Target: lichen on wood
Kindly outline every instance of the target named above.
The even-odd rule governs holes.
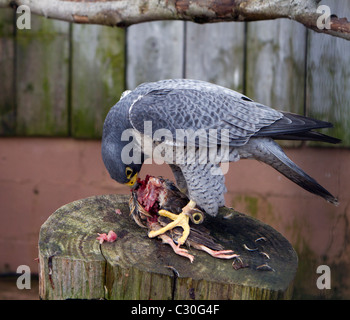
[[[129,214],[128,201],[129,197],[125,195],[102,195],[76,201],[62,207],[50,216],[41,228],[39,243],[40,275],[40,298],[45,299],[154,299],[291,299],[292,283],[297,267],[297,256],[289,242],[280,234],[272,228],[255,219],[228,208],[222,208],[217,218],[207,218],[204,223],[216,240],[227,249],[232,249],[239,254],[245,268],[233,269],[232,261],[216,259],[203,252],[189,248],[195,259],[192,265],[187,258],[176,255],[169,246],[162,244],[160,240],[147,238],[147,229],[141,228],[134,222]],[[112,243],[107,242],[100,245],[96,238],[98,233],[104,233],[113,230],[117,235],[116,241]],[[177,273],[174,291],[174,269]],[[122,213],[117,215],[115,209],[120,209]],[[271,269],[261,267],[266,263]],[[245,248],[258,248],[251,251]],[[254,241],[259,238],[264,240]],[[267,253],[268,257],[262,254]]]

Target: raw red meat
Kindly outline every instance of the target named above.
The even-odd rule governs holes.
[[[163,186],[160,180],[157,178],[147,175],[145,180],[138,179],[138,186],[136,190],[137,198],[139,202],[144,208],[148,212],[152,214],[156,214],[159,210],[159,200],[158,202],[159,195],[162,191]]]

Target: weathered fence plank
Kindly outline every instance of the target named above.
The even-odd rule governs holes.
[[[339,38],[329,37],[313,32],[309,32],[307,64],[307,95],[306,106],[308,115],[317,118],[332,122],[335,128],[330,132],[342,140],[342,146],[350,146],[350,67],[350,42]],[[327,3],[330,7],[332,12],[340,12],[343,14],[350,14],[350,2],[346,1],[328,1]]]
[[[106,115],[111,107],[117,102],[125,87],[124,75],[125,73],[125,59],[124,55],[125,41],[125,31],[121,29],[92,25],[73,25],[72,39],[73,43],[72,70],[72,104],[71,108],[72,126],[71,130],[72,136],[82,138],[100,138],[102,134],[103,123]]]
[[[0,135],[13,135],[15,132],[15,85],[14,81],[15,61],[14,56],[15,52],[14,48],[15,44],[14,35],[14,25],[13,21],[14,13],[12,9],[0,10],[0,92],[1,90],[0,99]]]
[[[286,111],[302,114],[304,114],[305,64],[306,29],[301,25],[293,21],[282,19],[282,20],[254,22],[248,23],[247,37],[246,74],[246,94],[255,100],[276,109]],[[301,142],[291,141],[280,141],[280,144],[287,146],[298,146]]]
[[[160,21],[134,25],[127,29],[127,66],[125,59],[125,32],[119,29],[90,25],[72,25],[70,30],[69,24],[32,15],[30,30],[14,30],[15,23],[12,9],[2,9],[0,13],[0,79],[3,89],[0,98],[0,135],[22,135],[71,136],[86,138],[100,138],[102,130],[103,120],[110,107],[117,101],[125,87],[132,89],[142,82],[181,77],[194,78],[210,81],[242,92],[246,86],[246,94],[258,101],[278,109],[301,113],[306,110],[309,115],[333,122],[335,126],[333,133],[342,139],[344,147],[350,145],[350,134],[347,129],[350,124],[349,90],[350,74],[350,44],[344,40],[310,32],[307,43],[305,27],[289,20],[251,22],[247,24],[247,34],[245,39],[244,23],[222,23],[201,25],[180,21]],[[331,12],[350,12],[349,3],[330,1]]]
[[[68,135],[67,121],[68,117],[67,110],[67,96],[69,45],[69,24],[65,22],[46,19],[35,15],[31,16],[31,29],[17,30],[16,70],[17,118],[17,134],[22,135],[40,135],[53,136]]]
[[[244,23],[223,23],[200,25],[186,21],[187,26],[186,41],[186,65],[185,74],[186,78],[192,78],[212,82],[238,91],[243,92],[244,66]]]
[[[248,23],[247,42],[247,75],[246,79],[247,91],[248,96],[262,103],[277,109],[299,113],[303,114],[304,106],[305,61],[306,29],[299,24],[292,21],[282,19],[277,21],[270,21],[254,22]]]
[[[133,89],[141,83],[155,81],[163,79],[176,78],[183,78],[184,48],[184,22],[180,21],[156,21],[132,26],[128,28],[127,33],[127,89]]]

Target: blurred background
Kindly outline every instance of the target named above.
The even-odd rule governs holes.
[[[336,207],[296,186],[273,169],[256,161],[245,160],[232,164],[226,177],[226,205],[257,218],[275,228],[291,242],[299,257],[299,266],[294,286],[294,299],[350,299],[350,104],[350,41],[308,30],[299,23],[285,19],[259,22],[233,22],[201,25],[179,21],[163,21],[139,24],[123,29],[92,25],[78,25],[31,15],[31,30],[15,28],[18,15],[11,9],[0,9],[0,299],[24,298],[37,299],[38,250],[37,246],[40,227],[55,210],[67,203],[94,195],[116,193],[130,193],[129,189],[111,180],[102,162],[100,151],[103,122],[108,111],[118,101],[124,89],[134,89],[139,83],[171,78],[189,78],[205,80],[239,91],[259,102],[277,109],[303,114],[333,123],[335,127],[324,132],[342,139],[342,143],[336,146],[322,145],[315,143],[282,143],[288,156],[340,200],[340,205]],[[16,285],[18,265],[28,265],[32,273],[32,290],[17,290]],[[319,290],[316,285],[317,276],[316,270],[319,265],[329,265],[331,272],[331,290]],[[330,7],[332,12],[350,18],[350,1],[322,1]],[[146,165],[141,172],[142,177],[147,173],[174,179],[168,166]]]

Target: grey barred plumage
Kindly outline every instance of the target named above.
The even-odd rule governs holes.
[[[112,178],[121,183],[133,184],[144,160],[153,156],[152,151],[156,146],[161,147],[159,154],[172,167],[178,185],[199,207],[212,216],[216,215],[219,207],[224,205],[224,194],[226,190],[223,175],[218,173],[219,162],[233,162],[241,159],[254,158],[268,164],[305,189],[324,198],[333,204],[337,204],[337,199],[289,159],[274,139],[314,140],[335,143],[339,140],[312,130],[314,129],[332,127],[330,123],[290,113],[278,111],[258,103],[235,91],[203,81],[184,79],[172,79],[142,84],[132,91],[126,93],[107,115],[104,126],[102,144],[102,158]],[[140,149],[140,162],[134,161],[127,164],[123,163],[121,154],[132,138],[136,140],[136,135],[139,135],[137,145]],[[205,149],[205,161],[199,162],[201,147],[213,146],[214,141],[216,156],[209,158],[210,150]],[[179,163],[179,157],[171,155],[177,147],[187,154],[187,161]],[[135,135],[129,139],[122,141],[122,133],[128,129],[132,129]],[[188,144],[194,134],[195,138],[193,146],[195,151],[190,159],[189,154],[190,149]],[[152,149],[145,148],[146,143],[152,143]],[[145,128],[145,123],[151,123],[151,128]],[[225,158],[221,152],[229,151]],[[160,129],[161,135],[153,138]]]

